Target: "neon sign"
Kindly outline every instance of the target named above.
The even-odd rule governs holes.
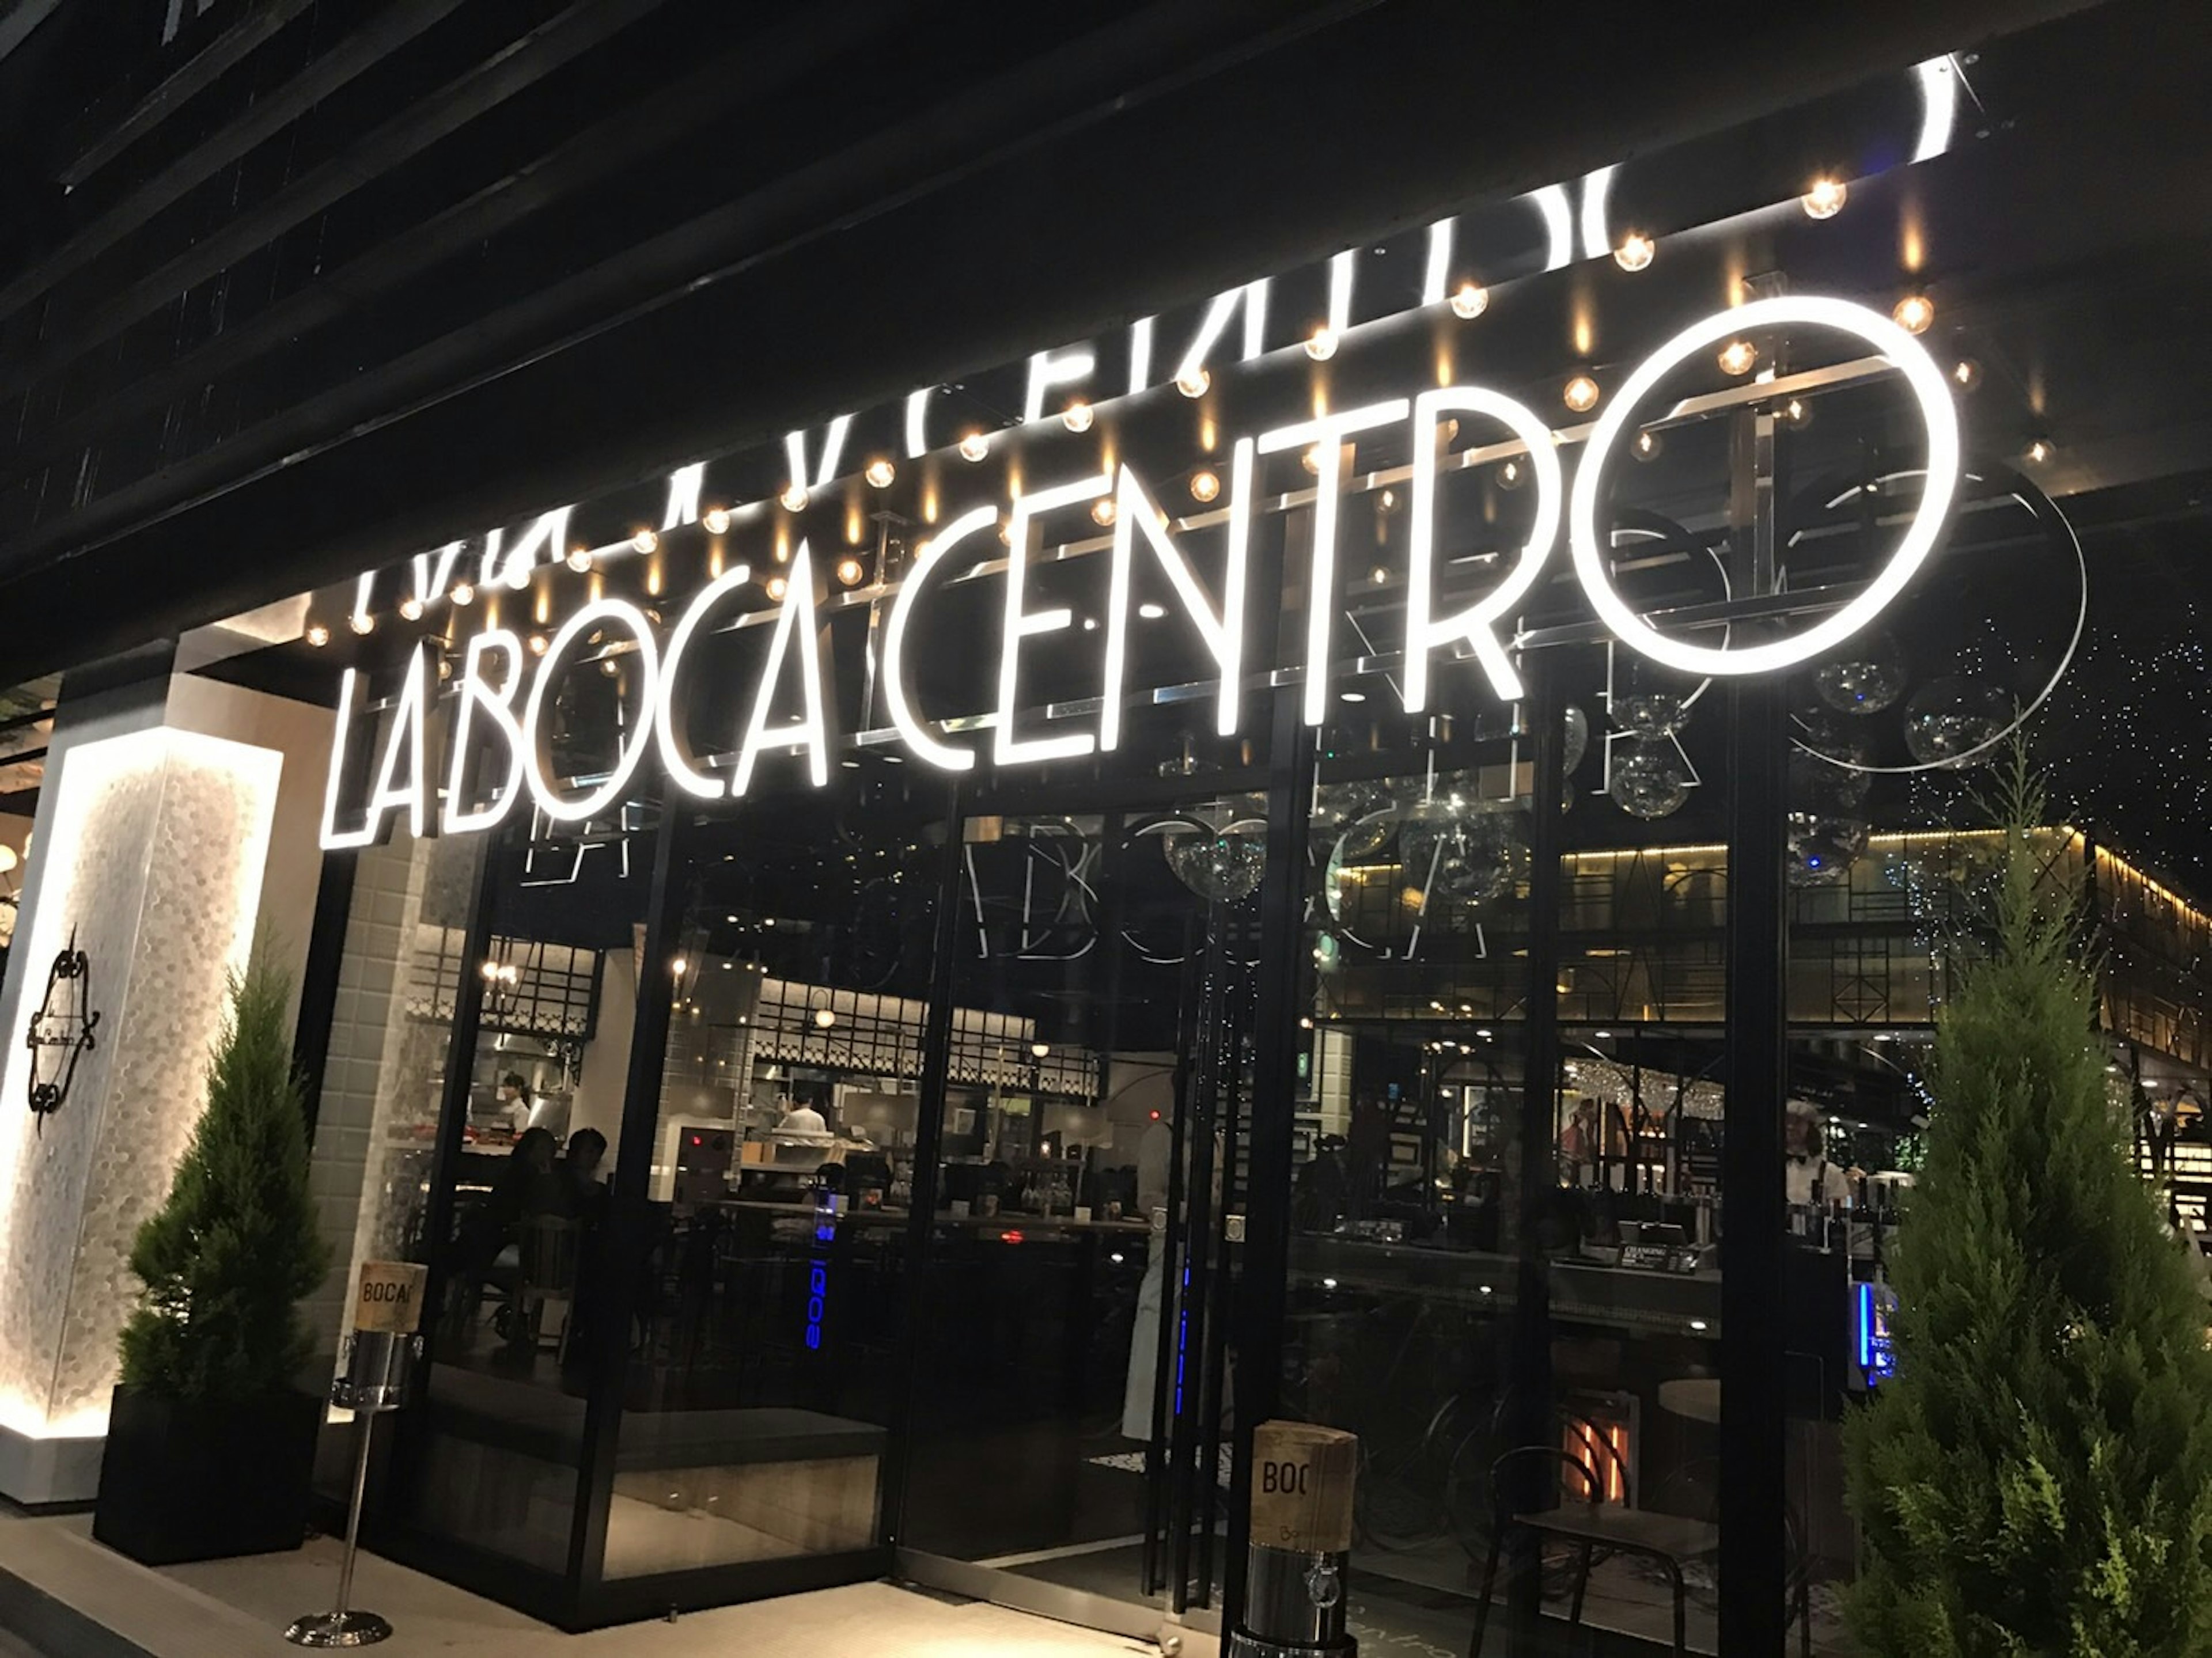
[[[1334,595],[1345,449],[1358,434],[1401,424],[1413,460],[1402,704],[1409,714],[1425,708],[1436,651],[1463,642],[1500,699],[1518,697],[1522,684],[1502,629],[1547,568],[1565,523],[1575,573],[1600,621],[1621,644],[1665,665],[1703,677],[1775,672],[1827,653],[1892,604],[1936,548],[1960,479],[1961,436],[1945,376],[1917,339],[1886,316],[1840,298],[1794,296],[1758,301],[1692,324],[1640,364],[1589,432],[1569,493],[1554,433],[1526,405],[1492,388],[1463,384],[1320,416],[1231,440],[1221,603],[1217,605],[1181,551],[1142,476],[1129,464],[1022,490],[1006,510],[1003,614],[991,743],[995,764],[1009,768],[1113,751],[1120,743],[1134,573],[1141,557],[1159,568],[1213,665],[1216,732],[1237,734],[1249,653],[1243,631],[1258,456],[1312,452],[1316,477],[1304,590]],[[1698,646],[1657,631],[1622,598],[1612,582],[1601,503],[1607,465],[1641,401],[1688,355],[1741,331],[1794,325],[1840,331],[1862,340],[1905,379],[1925,422],[1927,459],[1921,499],[1896,548],[1863,589],[1836,611],[1788,637],[1749,646]],[[625,796],[650,750],[681,789],[703,800],[744,797],[764,754],[800,755],[812,786],[826,785],[833,744],[811,553],[804,540],[795,548],[727,780],[704,768],[684,739],[686,674],[696,635],[749,574],[732,568],[693,596],[663,641],[650,616],[625,598],[597,597],[567,617],[533,665],[512,633],[495,627],[471,638],[459,672],[439,829],[459,834],[496,826],[526,793],[549,820],[574,823],[601,816]],[[1030,584],[1041,514],[1110,501],[1114,507],[1097,725],[1042,736],[1020,728],[1024,647],[1073,626],[1067,605],[1030,609]],[[1476,603],[1439,618],[1432,598],[1440,460],[1447,420],[1463,413],[1496,421],[1525,452],[1534,495],[1532,533],[1497,584]],[[326,848],[368,845],[401,812],[418,836],[432,817],[426,717],[438,683],[429,647],[418,644],[407,659],[360,817],[342,823],[341,798],[363,691],[353,669],[343,678],[321,837]],[[618,736],[613,763],[579,793],[554,775],[547,713],[584,640],[618,636],[643,715]],[[882,631],[880,692],[908,756],[947,772],[973,769],[975,750],[945,739],[914,701],[909,636],[928,607],[927,579],[949,554],[1002,523],[1000,508],[986,504],[955,516],[898,586]],[[1316,726],[1328,717],[1335,602],[1308,602],[1301,675],[1303,718]],[[490,749],[494,777],[480,805],[465,785],[471,752]],[[801,714],[778,723],[772,709],[795,677]],[[512,580],[487,559],[487,576]]]

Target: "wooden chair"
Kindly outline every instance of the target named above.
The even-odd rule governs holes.
[[[519,1248],[520,1278],[515,1298],[520,1327],[530,1345],[541,1348],[545,1345],[541,1328],[547,1303],[558,1303],[561,1324],[550,1344],[564,1363],[570,1318],[578,1279],[582,1230],[579,1222],[556,1216],[541,1215],[527,1218],[522,1226]]]

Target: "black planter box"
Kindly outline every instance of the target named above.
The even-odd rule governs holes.
[[[149,1566],[298,1548],[305,1541],[313,1461],[323,1408],[319,1398],[296,1392],[248,1405],[204,1405],[120,1386],[115,1388],[92,1530],[96,1540]]]

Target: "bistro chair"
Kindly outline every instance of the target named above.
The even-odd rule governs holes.
[[[520,1241],[520,1281],[516,1294],[516,1339],[538,1349],[546,1345],[541,1330],[548,1303],[558,1303],[560,1323],[550,1344],[564,1363],[580,1260],[581,1225],[573,1219],[542,1214],[525,1221]]]
[[[1494,1519],[1475,1625],[1468,1649],[1469,1658],[1480,1658],[1501,1556],[1509,1528],[1516,1527],[1573,1548],[1577,1557],[1568,1623],[1571,1631],[1579,1627],[1594,1556],[1598,1549],[1653,1559],[1666,1573],[1672,1590],[1673,1650],[1677,1658],[1687,1658],[1686,1628],[1686,1592],[1683,1567],[1692,1560],[1713,1555],[1719,1548],[1720,1527],[1705,1521],[1601,1502],[1603,1485],[1590,1463],[1558,1446],[1528,1445],[1510,1449],[1492,1462],[1489,1481]],[[1563,1485],[1559,1504],[1549,1509],[1517,1511],[1507,1499],[1505,1473],[1512,1465],[1530,1457],[1571,1472],[1581,1482],[1582,1497],[1571,1497]]]

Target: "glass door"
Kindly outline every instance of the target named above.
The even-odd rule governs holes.
[[[1207,1623],[1224,1574],[1231,1453],[1229,1321],[1243,1230],[1252,1014],[1264,832],[1261,795],[1196,791],[1148,811],[969,817],[962,824],[957,912],[939,981],[949,986],[950,1035],[939,1111],[942,1137],[935,1212],[915,1298],[916,1379],[900,1542],[916,1576],[1074,1621],[1148,1636],[1169,1622]]]

